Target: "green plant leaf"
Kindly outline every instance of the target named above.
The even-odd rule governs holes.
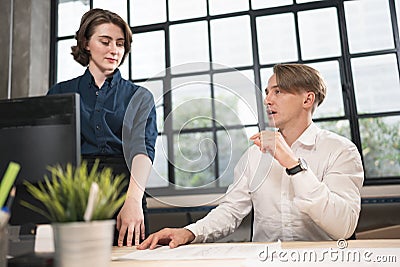
[[[104,168],[100,171],[98,168],[100,160],[96,160],[91,170],[88,170],[87,164],[84,160],[80,166],[76,167],[68,163],[64,169],[61,165],[47,166],[52,178],[44,177],[44,181],[34,185],[26,181],[24,183],[29,193],[35,198],[44,204],[45,210],[32,205],[31,203],[21,202],[22,205],[44,216],[54,222],[61,222],[84,221],[83,217],[85,212],[90,191],[91,183],[96,182],[99,187],[99,193],[92,217],[93,220],[101,220],[110,219],[121,206],[125,200],[125,196],[122,192],[127,184],[124,174],[114,175],[111,168]]]

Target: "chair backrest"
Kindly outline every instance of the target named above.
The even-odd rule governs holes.
[[[253,230],[254,216],[254,209],[252,209],[250,215],[248,216],[251,216],[251,224],[250,235],[250,239],[248,239],[252,241],[253,234]],[[356,234],[354,231],[353,234],[346,240],[356,240]]]

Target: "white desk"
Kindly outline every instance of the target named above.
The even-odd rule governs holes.
[[[152,267],[162,267],[166,266],[177,267],[185,266],[196,267],[223,266],[235,267],[236,266],[293,266],[306,266],[316,264],[319,266],[329,266],[333,265],[338,266],[365,266],[366,262],[351,263],[323,262],[323,264],[310,262],[281,262],[277,260],[273,262],[265,262],[258,260],[256,256],[251,262],[247,259],[224,259],[176,260],[130,260],[112,261],[111,267],[122,266],[129,266],[133,267],[137,266]],[[400,262],[400,239],[386,239],[384,240],[348,240],[348,247],[344,249],[350,252],[357,249],[366,249],[373,252],[375,257],[380,253],[387,251],[396,258],[391,257],[391,260],[395,259],[397,263],[385,263],[385,266],[399,266]],[[326,241],[322,242],[281,242],[281,250],[292,251],[311,250],[318,251],[339,250],[335,241]],[[113,247],[113,257],[117,257],[125,255],[136,250],[136,247]],[[369,262],[367,266],[381,266],[381,263],[373,262]],[[193,244],[187,247],[204,246],[204,244]],[[237,245],[246,245],[247,243],[236,244]],[[270,243],[256,243],[259,244],[272,244]],[[155,253],[155,258],[158,256]]]

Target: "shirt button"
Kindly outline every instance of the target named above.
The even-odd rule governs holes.
[[[99,94],[99,91],[96,91],[96,96],[100,95]]]
[[[100,130],[101,126],[100,128],[100,125],[96,125],[96,129],[99,130]]]

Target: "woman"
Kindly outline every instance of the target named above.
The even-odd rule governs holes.
[[[72,47],[72,55],[76,61],[87,68],[83,75],[67,81],[56,84],[49,90],[48,94],[75,93],[80,94],[81,146],[82,158],[93,164],[96,157],[101,160],[100,167],[111,167],[116,174],[123,172],[130,176],[126,199],[116,218],[116,224],[118,231],[114,245],[123,246],[125,236],[127,246],[131,246],[133,242],[137,245],[140,239],[145,239],[145,215],[146,205],[144,190],[150,171],[155,151],[154,147],[157,135],[156,116],[153,96],[148,90],[122,78],[118,67],[123,63],[131,48],[132,34],[129,25],[118,15],[110,11],[99,9],[92,9],[83,15],[79,29],[76,34],[77,45]],[[124,130],[124,150],[122,139]],[[125,164],[124,153],[126,160]]]

